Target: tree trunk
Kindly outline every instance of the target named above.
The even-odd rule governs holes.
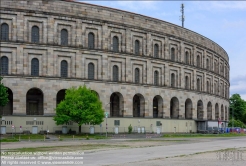
[[[81,134],[81,126],[79,126],[79,134]]]

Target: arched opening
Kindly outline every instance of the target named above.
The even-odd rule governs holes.
[[[33,58],[31,62],[31,75],[34,76],[39,76],[39,60],[37,58]]]
[[[185,89],[190,89],[190,82],[189,84],[190,80],[189,82],[189,77],[187,76],[185,76]]]
[[[29,115],[42,115],[44,114],[43,107],[43,92],[40,90],[36,88],[34,88],[30,89],[27,93],[26,98],[26,114]]]
[[[4,56],[2,58],[1,56],[0,63],[0,74],[4,75],[8,75],[9,62],[8,57]]]
[[[8,24],[4,23],[2,24],[1,25],[1,36],[0,36],[2,41],[8,41],[9,39],[9,28]]]
[[[140,72],[139,68],[135,68],[135,83],[140,83]]]
[[[175,49],[173,48],[171,48],[171,60],[174,61],[175,61]]]
[[[171,87],[175,87],[176,86],[175,79],[175,74],[173,72],[171,75]]]
[[[138,40],[135,40],[135,54],[138,55],[140,54],[140,44]]]
[[[191,99],[186,99],[185,104],[185,119],[192,119],[192,103]]]
[[[32,27],[31,36],[31,42],[35,43],[39,43],[39,27],[35,26]]]
[[[208,80],[207,83],[207,92],[210,93],[210,84]]]
[[[197,55],[197,67],[201,67],[200,64],[200,57],[201,56]]]
[[[12,115],[13,113],[13,94],[11,89],[7,88],[8,98],[8,102],[5,106],[1,107],[0,105],[0,111],[1,109],[0,114],[1,115]]]
[[[62,60],[61,62],[60,69],[60,73],[61,77],[65,77],[63,78],[68,77],[68,64],[66,60]]]
[[[209,60],[208,57],[206,61],[207,69],[208,71],[210,68]]]
[[[154,73],[154,85],[159,85],[159,73],[160,72],[156,71]]]
[[[179,118],[179,100],[175,97],[173,97],[170,102],[170,118]]]
[[[197,104],[197,119],[203,119],[203,103],[200,99]]]
[[[217,102],[215,105],[215,120],[218,120],[219,118],[219,107]]]
[[[98,93],[96,91],[92,90],[91,91],[92,93],[93,91],[94,95],[95,93],[99,100],[100,98],[100,97]]]
[[[200,79],[198,77],[197,82],[197,91],[201,91],[201,85],[200,87],[201,82],[200,84]]]
[[[61,89],[63,90],[58,91],[56,98],[56,105],[58,105],[61,101],[65,99],[65,95],[66,89]]]
[[[110,97],[110,116],[113,117],[122,117],[124,112],[124,102],[122,94],[118,92],[114,92],[116,93],[112,93]]]
[[[61,45],[66,46],[68,45],[68,33],[67,29],[62,29],[61,32]]]
[[[190,57],[189,59],[189,53],[190,52],[186,51],[185,56],[185,63],[187,64],[191,64],[189,63],[190,59],[189,61]]]
[[[208,102],[207,107],[207,120],[212,120],[212,106],[211,102]]]
[[[117,36],[114,36],[113,39],[113,51],[115,52],[119,52],[119,41]]]
[[[159,48],[158,44],[155,44],[154,47],[154,56],[155,58],[159,58]]]
[[[119,81],[119,75],[118,66],[114,65],[113,68],[113,81]]]
[[[94,64],[93,63],[89,63],[88,66],[88,79],[92,80],[95,79],[94,76]]]
[[[94,49],[95,46],[94,45],[95,42],[94,35],[91,31],[88,35],[88,48],[90,49]]]
[[[153,100],[153,118],[162,118],[163,116],[163,100],[161,96],[158,95],[154,97]]]
[[[133,117],[144,117],[145,109],[145,101],[144,97],[140,94],[136,94],[135,96],[134,94],[133,101]]]
[[[221,119],[223,122],[224,118],[224,108],[222,104],[221,106]]]

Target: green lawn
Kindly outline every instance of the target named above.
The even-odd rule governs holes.
[[[163,137],[171,138],[174,137],[235,137],[242,136],[246,136],[246,134],[238,133],[231,133],[215,134],[203,134],[195,133],[193,134],[164,134]]]
[[[65,134],[66,135],[61,134],[60,137],[60,139],[74,139],[72,138],[77,139],[88,139],[86,138],[91,139],[106,139],[105,135],[91,134],[79,134],[75,135]],[[55,136],[59,137],[58,135]]]

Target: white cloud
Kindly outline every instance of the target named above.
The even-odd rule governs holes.
[[[194,5],[193,11],[194,10],[207,10],[211,11],[218,10],[216,11],[221,10],[246,10],[246,2],[244,1],[208,1],[210,2],[206,1],[195,1],[191,3]]]
[[[242,28],[246,28],[246,21],[244,20],[239,20],[233,21],[225,19],[224,20],[222,24],[222,27],[225,28],[230,28],[228,29],[234,28],[241,29]]]

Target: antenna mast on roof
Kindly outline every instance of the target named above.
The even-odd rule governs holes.
[[[185,18],[184,13],[184,4],[182,2],[181,6],[181,9],[180,10],[182,14],[182,16],[180,16],[180,20],[182,21],[182,27],[184,27],[184,22]]]

